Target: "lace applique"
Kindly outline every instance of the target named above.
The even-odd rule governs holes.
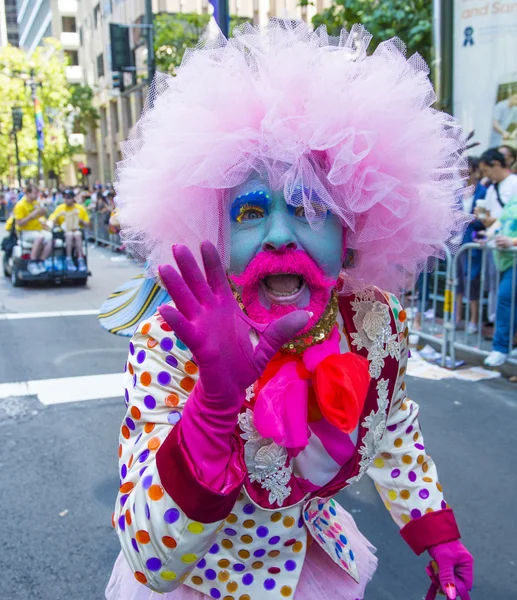
[[[395,357],[398,361],[400,357],[400,345],[398,341],[398,335],[391,332],[389,307],[381,302],[376,301],[373,290],[367,289],[358,293],[351,304],[354,314],[353,321],[357,332],[351,334],[352,343],[359,350],[365,347],[368,351],[367,357],[370,362],[369,371],[372,378],[376,379],[380,376],[387,356]]]
[[[281,507],[285,500],[290,496],[291,488],[288,484],[292,475],[292,469],[290,464],[286,464],[288,457],[287,450],[268,439],[262,438],[255,428],[253,418],[253,411],[248,409],[239,415],[239,425],[242,431],[241,437],[246,440],[244,448],[244,457],[251,482],[259,482],[262,488],[269,491],[269,501],[272,506],[275,502]]]
[[[372,409],[370,415],[366,416],[362,424],[367,431],[362,441],[362,444],[358,451],[361,456],[359,467],[359,471],[357,475],[347,480],[349,485],[359,480],[364,474],[377,454],[381,440],[386,428],[386,409],[388,405],[388,380],[384,379],[380,379],[377,383],[378,409],[375,413]]]

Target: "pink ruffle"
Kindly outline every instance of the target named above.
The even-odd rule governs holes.
[[[428,258],[444,255],[443,244],[467,222],[457,203],[462,190],[465,165],[461,155],[465,139],[455,119],[432,108],[435,98],[425,62],[417,54],[406,60],[404,44],[396,38],[380,44],[372,55],[365,54],[371,36],[360,26],[354,26],[350,35],[343,30],[340,38],[329,38],[324,27],[312,32],[304,22],[273,20],[263,33],[248,24],[237,29],[229,42],[222,37],[206,38],[198,48],[187,52],[176,78],[161,74],[155,78],[147,108],[124,147],[124,159],[118,166],[117,198],[124,239],[134,254],[148,260],[149,272],[154,275],[159,264],[171,262],[170,244],[182,242],[198,253],[199,243],[207,238],[216,244],[227,267],[229,262],[228,190],[258,173],[268,177],[272,189],[283,189],[287,203],[303,206],[313,229],[317,230],[326,211],[314,210],[312,199],[317,197],[347,228],[347,246],[355,252],[353,263],[347,270],[345,290],[371,283],[394,292],[408,285],[408,279],[424,267]]]
[[[377,567],[377,559],[373,553],[377,551],[360,532],[351,516],[345,510],[340,511],[341,523],[346,531],[355,555],[355,559],[359,570],[360,580],[359,585],[333,562],[314,541],[309,547],[295,595],[293,600],[363,600],[366,586],[372,579]],[[172,592],[163,594],[156,593],[136,581],[121,551],[116,561],[110,580],[106,589],[106,600],[210,600],[206,595],[184,585]]]

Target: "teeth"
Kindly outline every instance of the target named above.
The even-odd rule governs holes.
[[[295,294],[300,291],[301,287],[300,285],[299,287],[294,290],[290,292],[277,292],[269,288],[268,289],[268,290],[272,295],[280,297],[287,297],[292,295]]]

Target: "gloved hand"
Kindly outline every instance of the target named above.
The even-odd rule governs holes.
[[[433,560],[426,569],[433,582],[425,600],[434,600],[438,592],[445,593],[446,597],[451,600],[455,600],[458,596],[462,600],[470,600],[469,592],[472,588],[473,584],[473,557],[460,541],[458,540],[435,545],[428,550]]]
[[[190,455],[207,484],[217,486],[222,483],[226,464],[231,454],[230,438],[235,428],[238,414],[244,401],[246,389],[258,379],[275,353],[308,324],[309,312],[296,311],[265,325],[254,323],[243,312],[233,296],[227,277],[216,248],[210,242],[203,242],[201,252],[206,275],[206,280],[189,248],[179,245],[172,248],[180,273],[168,264],[158,268],[160,276],[176,307],[164,305],[159,308],[160,314],[192,352],[199,369],[199,379],[183,411],[181,430]]]

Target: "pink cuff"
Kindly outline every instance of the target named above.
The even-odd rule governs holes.
[[[239,438],[234,436],[230,437],[231,455],[226,466],[224,482],[220,490],[214,490],[204,483],[189,454],[182,437],[180,421],[170,432],[159,449],[156,456],[156,462],[162,485],[167,492],[179,506],[188,518],[203,523],[212,523],[223,520],[230,514],[237,500],[247,471],[243,459],[242,445]]]
[[[435,545],[457,540],[461,537],[452,509],[444,509],[437,511],[428,513],[411,521],[400,530],[401,535],[406,542],[417,555],[421,554],[426,550]]]

